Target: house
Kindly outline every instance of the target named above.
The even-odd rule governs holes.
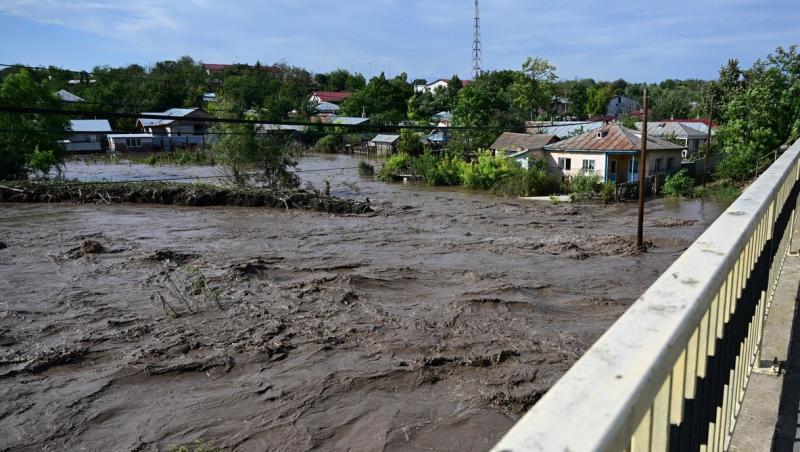
[[[311,94],[309,101],[312,103],[319,104],[325,102],[336,104],[340,104],[349,97],[351,93],[342,91],[338,92],[330,91],[316,91]]]
[[[698,130],[702,132],[707,135],[709,127],[711,127],[712,137],[715,133],[715,129],[719,126],[706,118],[680,119],[671,118],[662,120],[659,122],[676,122]]]
[[[212,92],[206,92],[208,93],[204,93],[202,97],[204,102],[215,102],[217,101],[217,97],[216,93]]]
[[[514,154],[527,151],[532,153],[529,156],[543,158],[544,154],[543,150],[546,145],[553,143],[558,140],[555,135],[503,132],[490,147],[496,156],[500,156]]]
[[[375,152],[379,155],[387,156],[393,154],[396,150],[400,135],[396,134],[379,134],[369,141],[368,146],[371,151]]]
[[[450,127],[452,123],[453,117],[452,113],[448,111],[442,111],[435,114],[433,118],[434,122],[437,127]]]
[[[449,85],[449,79],[438,79],[434,81],[425,85],[420,84],[414,85],[414,89],[415,93],[435,93],[438,88],[444,88],[446,89]],[[469,80],[461,80],[462,88],[472,82]]]
[[[358,125],[365,125],[369,123],[369,118],[358,117],[336,116],[331,116],[329,122],[330,124],[355,126]]]
[[[136,127],[140,132],[152,134],[154,138],[153,146],[157,149],[170,150],[175,147],[185,147],[202,144],[206,141],[205,134],[208,121],[204,120],[212,118],[210,114],[198,108],[173,108],[163,112],[142,112],[146,115],[168,116],[175,119],[164,118],[160,119],[141,118],[137,120]]]
[[[697,129],[680,122],[650,122],[648,125],[648,136],[654,136],[683,145],[685,152],[684,158],[695,155],[707,141],[707,132],[703,132]],[[641,131],[643,126],[643,122],[637,122],[636,127]]]
[[[445,145],[449,142],[449,134],[447,129],[439,129],[437,128],[429,133],[426,137],[428,144],[435,149],[439,149]]]
[[[107,143],[106,137],[112,130],[108,120],[70,120],[68,130],[70,133],[69,139],[61,142],[64,146],[66,151],[72,153],[84,153],[103,152],[106,148]]]
[[[61,89],[54,94],[62,101],[67,102],[85,102],[85,99],[82,98],[68,91]]]
[[[339,105],[329,102],[320,102],[315,105],[315,113],[322,115],[334,115],[338,113],[340,109]]]
[[[564,139],[592,130],[601,128],[605,123],[601,121],[526,121],[525,126],[526,132],[536,134],[543,134],[554,135],[559,139]]]
[[[154,144],[153,135],[145,133],[135,133],[131,134],[108,134],[107,136],[109,153],[142,152],[152,152],[154,149]]]
[[[609,116],[616,117],[630,115],[637,111],[639,108],[639,103],[633,99],[621,95],[617,95],[612,97],[607,106],[607,115]]]
[[[544,148],[549,167],[552,171],[567,177],[582,173],[593,173],[599,175],[603,180],[618,183],[639,180],[638,156],[641,148],[641,136],[639,132],[624,127],[616,123],[611,123],[597,129],[545,146]],[[680,169],[683,146],[678,145],[657,137],[647,136],[646,175]]]

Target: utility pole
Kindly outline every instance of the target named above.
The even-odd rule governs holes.
[[[639,162],[639,187],[638,210],[637,237],[637,248],[643,249],[643,230],[644,208],[644,204],[646,185],[645,181],[646,179],[646,160],[647,138],[648,116],[648,96],[647,89],[644,89],[643,98],[643,126],[641,140],[641,148]]]
[[[706,148],[702,178],[702,187],[705,188],[706,184],[706,174],[708,171],[710,148],[711,147],[713,115],[712,117],[714,99],[712,91],[710,98],[708,124],[707,140],[706,144]]]

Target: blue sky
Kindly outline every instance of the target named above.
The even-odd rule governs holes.
[[[412,77],[432,79],[458,74],[469,79],[471,66],[472,0],[341,0],[337,3],[311,0],[0,0],[0,63],[49,64],[87,70],[96,65],[148,64],[185,55],[210,63],[269,63],[284,61],[319,73],[340,67],[374,75],[383,70],[392,76],[404,70]],[[556,65],[560,78],[590,77],[600,80],[658,81],[668,78],[712,78],[728,58],[739,58],[746,67],[778,47],[800,43],[800,8],[796,0],[592,1],[586,0],[481,0],[481,16],[484,69],[518,68],[527,56],[542,56]]]

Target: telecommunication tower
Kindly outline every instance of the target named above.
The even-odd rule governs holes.
[[[472,58],[472,64],[473,78],[477,78],[481,73],[481,62],[482,54],[480,34],[479,4],[478,0],[474,0],[474,18],[473,35]]]

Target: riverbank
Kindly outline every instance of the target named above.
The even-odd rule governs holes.
[[[71,202],[76,203],[119,203],[175,205],[200,207],[209,206],[263,207],[293,209],[308,209],[331,213],[346,214],[364,214],[372,211],[368,202],[339,198],[308,189],[286,190],[277,190],[253,187],[241,187],[205,184],[198,184],[155,182],[99,182],[89,183],[58,181],[48,182],[3,182],[0,186],[0,202],[37,203]]]

